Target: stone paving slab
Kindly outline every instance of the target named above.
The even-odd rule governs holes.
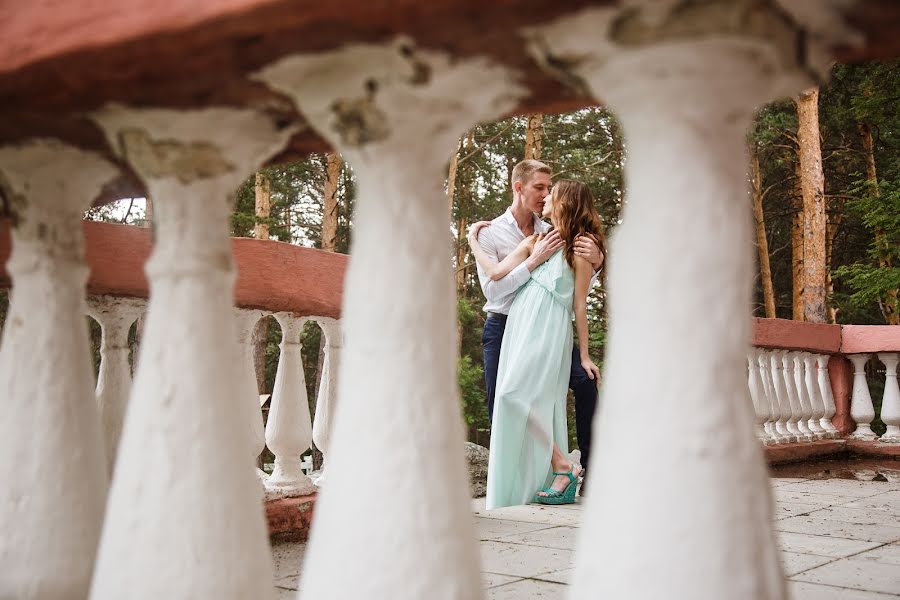
[[[774,525],[789,589],[794,600],[900,600],[900,483],[862,482],[851,480],[810,480],[799,478],[772,479],[775,506]],[[532,505],[485,511],[483,498],[473,501],[472,507],[480,550],[483,582],[487,600],[563,598],[573,577],[574,557],[583,511],[581,502],[563,508]],[[282,544],[274,547],[276,600],[296,599],[302,580],[300,573],[304,544]]]

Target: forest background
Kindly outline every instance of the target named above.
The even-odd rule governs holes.
[[[795,98],[762,106],[748,137],[748,177],[747,210],[755,215],[758,264],[755,299],[748,309],[754,316],[855,324],[898,324],[897,292],[900,278],[900,60],[835,66],[829,84]],[[484,300],[465,238],[470,224],[500,215],[512,201],[509,184],[512,167],[522,158],[538,158],[552,167],[555,179],[572,178],[590,185],[609,236],[627,215],[624,176],[627,149],[614,116],[599,106],[565,114],[528,115],[480,125],[461,138],[456,153],[448,159],[449,244],[458,295],[458,376],[461,402],[470,440],[486,445],[488,436],[481,348]],[[352,170],[336,154],[314,155],[301,162],[267,168],[247,180],[237,191],[231,223],[233,236],[269,239],[342,253],[351,251],[356,184]],[[261,394],[272,392],[281,334],[275,319],[263,319],[255,335],[258,386]],[[150,201],[129,199],[90,210],[86,218],[147,226],[153,214]],[[322,335],[317,325],[308,322],[303,337],[306,379],[310,403],[314,407],[322,361]],[[601,283],[591,291],[589,306],[590,345],[595,362],[602,363],[606,336],[605,288]],[[824,264],[825,290],[804,289],[804,276]],[[666,311],[667,290],[659,289],[657,308]],[[804,243],[804,236],[822,236],[819,245]],[[95,348],[99,346],[99,328],[93,324]],[[570,413],[570,436],[574,442],[574,415]],[[820,258],[812,248],[824,248],[824,261]]]

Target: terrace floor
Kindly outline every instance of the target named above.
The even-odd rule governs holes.
[[[883,600],[900,598],[900,481],[860,481],[845,479],[809,479],[804,477],[772,478],[776,507],[775,522],[790,590],[793,600]],[[472,503],[480,542],[484,586],[488,600],[548,598],[564,598],[572,570],[575,540],[582,515],[580,503],[564,507],[521,506],[487,512],[482,498]],[[304,544],[282,544],[274,546],[276,599],[296,598],[296,591],[301,585],[299,573]]]

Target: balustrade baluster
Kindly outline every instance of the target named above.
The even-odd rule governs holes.
[[[812,437],[803,420],[803,411],[799,400],[794,371],[794,353],[791,351],[781,351],[781,355],[785,388],[790,408],[790,417],[787,423],[788,430],[796,437],[798,442],[811,441]]]
[[[0,149],[0,174],[7,210],[11,211],[11,254],[6,267],[12,286],[0,353],[0,446],[0,597],[21,600],[63,600],[86,597],[101,529],[108,483],[108,470],[93,377],[88,332],[83,310],[87,272],[81,216],[104,186],[117,177],[117,169],[99,156],[53,140],[37,139]]]
[[[821,421],[825,413],[825,406],[821,391],[819,388],[816,362],[815,357],[812,353],[806,352],[802,352],[802,358],[804,369],[804,387],[807,393],[811,408],[811,416],[808,422],[808,426],[818,441],[832,436],[822,427]]]
[[[856,428],[850,436],[851,439],[856,439],[870,441],[877,439],[876,435],[871,429],[871,423],[875,416],[874,408],[866,378],[865,366],[871,356],[870,354],[852,354],[847,356],[854,365],[854,375],[851,400],[851,417],[856,424]]]
[[[883,398],[881,406],[881,420],[886,424],[886,433],[879,438],[882,443],[900,443],[900,390],[898,386],[897,368],[900,355],[894,352],[878,353],[878,358],[886,366],[886,377]]]
[[[817,376],[819,389],[821,392],[824,405],[824,415],[821,420],[821,425],[829,434],[832,439],[836,439],[840,437],[840,433],[830,420],[835,416],[836,409],[829,376],[828,367],[829,355],[823,354],[815,355],[818,368],[818,372]]]
[[[762,382],[765,399],[765,409],[767,413],[767,417],[764,427],[768,440],[768,444],[776,444],[781,442],[781,437],[776,430],[775,424],[778,419],[778,409],[777,400],[771,378],[769,352],[760,348],[757,354],[758,366]]]
[[[92,116],[108,137],[110,145],[144,182],[154,204],[154,249],[146,266],[150,295],[141,348],[91,589],[91,600],[183,598],[216,598],[220,600],[266,599],[272,597],[272,562],[261,492],[249,450],[246,385],[242,380],[241,352],[237,342],[233,306],[235,274],[228,228],[234,190],[262,162],[281,149],[294,130],[276,114],[248,109],[160,110],[107,105]]]
[[[751,348],[747,355],[748,369],[748,385],[756,419],[756,426],[755,431],[757,438],[769,444],[769,438],[766,433],[764,425],[769,415],[765,407],[766,402],[765,391],[762,381],[759,369],[759,352],[756,348]]]
[[[245,421],[249,447],[248,451],[252,459],[256,463],[266,444],[254,359],[253,332],[257,324],[265,313],[260,310],[234,308],[237,333],[237,339],[240,351],[239,374],[243,401],[242,408],[247,408]],[[261,482],[265,481],[267,474],[257,467],[257,475]]]
[[[306,319],[295,317],[288,313],[281,312],[274,315],[282,330],[281,350],[273,390],[265,434],[268,447],[276,457],[273,472],[266,482],[267,489],[280,495],[295,496],[311,494],[317,489],[301,468],[301,456],[310,446],[312,439],[312,428],[302,358],[300,338]]]
[[[782,356],[784,351],[780,350],[770,351],[771,371],[772,380],[777,400],[777,420],[775,424],[775,428],[780,437],[781,443],[792,443],[798,441],[797,434],[789,429],[788,424],[791,420],[792,412],[785,384],[784,369]]]
[[[348,600],[362,598],[416,598],[437,594],[449,599],[478,598],[482,595],[463,446],[463,435],[455,373],[455,303],[452,277],[447,265],[447,201],[443,186],[447,160],[461,133],[482,119],[492,118],[513,106],[521,89],[502,69],[486,62],[416,50],[407,40],[395,44],[356,46],[310,56],[290,57],[264,69],[258,77],[295,100],[308,120],[355,169],[360,194],[355,202],[353,245],[344,287],[342,323],[345,334],[333,430],[327,445],[328,483],[322,487],[302,576],[304,597]],[[363,466],[372,456],[391,465],[391,472],[405,475],[386,480],[383,472]],[[383,234],[389,229],[396,244],[384,245]]]
[[[817,437],[809,424],[813,414],[813,410],[806,385],[805,374],[805,365],[803,361],[803,352],[792,352],[793,362],[794,387],[796,391],[798,401],[801,411],[800,418],[798,421],[798,425],[806,436],[808,441],[816,441]]]
[[[132,382],[131,369],[129,362],[130,350],[128,339],[130,328],[145,309],[146,301],[128,298],[96,297],[88,300],[89,313],[101,326],[100,364],[96,388],[96,395],[103,427],[107,459],[110,473],[113,471]]]
[[[323,455],[323,464],[319,475],[314,482],[317,485],[323,485],[325,481],[327,464],[337,398],[337,376],[339,369],[342,344],[342,334],[340,321],[327,318],[316,319],[325,337],[324,356],[319,393],[317,399],[312,434],[314,443]]]

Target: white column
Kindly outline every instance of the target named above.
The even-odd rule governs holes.
[[[94,115],[112,145],[142,177],[154,202],[155,247],[146,267],[151,290],[141,348],[91,591],[91,599],[219,598],[224,599],[270,598],[273,594],[271,555],[262,507],[262,492],[247,445],[246,399],[242,395],[240,353],[236,340],[233,307],[234,271],[228,225],[233,191],[261,162],[279,150],[292,130],[279,127],[271,117],[248,110],[210,109],[199,111],[151,110],[108,107]]]
[[[27,600],[60,600],[86,597],[102,522],[108,482],[100,420],[94,397],[94,383],[83,297],[88,274],[81,223],[82,214],[103,186],[117,175],[115,168],[100,157],[50,140],[34,140],[15,147],[0,147],[0,184],[12,215],[11,255],[6,267],[13,285],[0,350],[0,446],[0,597]]]
[[[803,418],[803,410],[798,396],[798,392],[794,372],[794,352],[790,351],[781,351],[784,381],[787,397],[789,401],[791,412],[787,425],[788,430],[797,437],[797,441],[811,441],[812,437],[807,427]]]
[[[748,386],[756,420],[756,426],[755,431],[757,438],[767,444],[770,438],[766,433],[764,426],[769,416],[766,406],[765,390],[760,373],[759,366],[759,360],[760,351],[755,348],[751,348],[747,355],[748,369]]]
[[[831,438],[835,439],[840,437],[840,432],[833,424],[831,420],[834,416],[836,411],[828,370],[829,355],[823,354],[815,355],[818,368],[817,375],[818,385],[821,392],[824,405],[824,415],[821,421],[822,427],[829,433]]]
[[[629,182],[623,216],[611,242],[609,270],[610,328],[602,396],[594,425],[595,455],[591,476],[602,482],[602,493],[590,494],[576,557],[573,598],[781,599],[786,593],[770,518],[771,496],[763,457],[751,432],[754,417],[746,398],[744,365],[750,330],[745,308],[750,304],[753,274],[751,224],[746,199],[745,133],[757,104],[787,90],[773,88],[789,68],[763,38],[750,33],[754,23],[728,30],[747,18],[728,3],[700,4],[685,12],[657,3],[629,3],[627,13],[615,7],[589,9],[529,31],[537,60],[591,91],[619,116],[628,150],[625,179]],[[669,445],[663,456],[650,447],[624,453],[620,449],[633,446],[633,430],[623,424],[640,422],[648,439],[667,437]],[[665,289],[671,301],[664,312],[654,310],[654,289]],[[646,473],[646,485],[635,485],[631,473]],[[670,437],[666,431],[694,431],[695,435]],[[652,532],[653,544],[640,539],[639,531]],[[647,379],[644,364],[654,364],[655,376]]]
[[[882,352],[877,355],[886,368],[886,376],[884,392],[881,408],[881,418],[887,427],[885,434],[880,437],[881,443],[900,443],[900,389],[898,385],[897,368],[900,357],[897,352]]]
[[[791,443],[799,441],[798,436],[787,427],[792,417],[792,412],[787,391],[785,385],[784,370],[782,357],[784,350],[775,350],[770,352],[770,370],[774,389],[776,396],[777,413],[778,417],[775,427],[782,443]]]
[[[449,255],[448,206],[443,187],[446,163],[459,134],[480,120],[494,118],[513,107],[522,89],[502,70],[480,59],[470,60],[415,50],[409,43],[392,46],[357,46],[316,56],[288,58],[265,70],[259,78],[294,98],[315,128],[354,166],[360,189],[355,205],[353,247],[345,282],[342,322],[345,335],[334,427],[329,446],[329,475],[316,506],[316,520],[304,566],[302,596],[308,598],[478,599],[482,594],[463,448],[464,437],[457,393],[455,366],[455,299]],[[370,467],[373,456],[390,466],[390,474]]]
[[[255,465],[259,456],[265,448],[265,435],[254,363],[254,350],[252,336],[254,330],[258,322],[265,314],[262,310],[234,308],[238,345],[240,350],[239,375],[241,386],[242,408],[246,408],[245,424],[249,446],[248,452]],[[257,477],[263,482],[267,476],[265,472],[257,468]]]
[[[767,420],[764,426],[768,437],[768,443],[773,444],[782,443],[781,435],[776,431],[776,423],[780,415],[778,403],[770,371],[770,362],[769,351],[763,349],[759,349],[758,356],[758,363],[764,389],[766,403],[765,408],[768,412]]]
[[[812,406],[806,384],[805,365],[803,361],[803,352],[792,352],[793,357],[794,381],[798,402],[801,412],[798,424],[800,428],[807,436],[808,441],[815,441],[817,438],[814,431],[809,424],[813,414]]]
[[[820,440],[831,436],[821,425],[821,420],[824,416],[825,412],[825,407],[821,392],[818,385],[817,370],[815,356],[811,353],[807,352],[803,352],[801,356],[804,367],[804,387],[807,393],[808,399],[811,406],[811,416],[808,421],[808,426],[818,440]]]
[[[132,382],[128,337],[131,326],[145,310],[146,303],[143,299],[104,297],[93,297],[88,299],[88,314],[101,325],[100,363],[96,389],[96,396],[102,422],[107,459],[110,473],[113,471]]]
[[[877,436],[871,429],[871,423],[875,416],[874,408],[866,378],[865,366],[870,358],[871,354],[852,354],[848,356],[854,366],[854,375],[851,400],[851,417],[856,424],[856,428],[849,438],[870,441],[876,440]]]
[[[266,443],[275,456],[274,470],[266,482],[267,489],[279,496],[300,496],[314,493],[316,488],[301,468],[301,454],[310,448],[312,437],[312,427],[302,360],[300,338],[306,319],[295,317],[289,313],[281,312],[274,315],[281,328],[282,334],[279,358],[265,433]]]
[[[336,405],[337,389],[337,375],[339,371],[341,349],[343,344],[341,326],[340,321],[328,318],[316,318],[325,337],[324,356],[321,378],[317,400],[312,434],[315,445],[323,455],[323,465],[319,476],[314,482],[317,486],[325,484],[326,470]]]

